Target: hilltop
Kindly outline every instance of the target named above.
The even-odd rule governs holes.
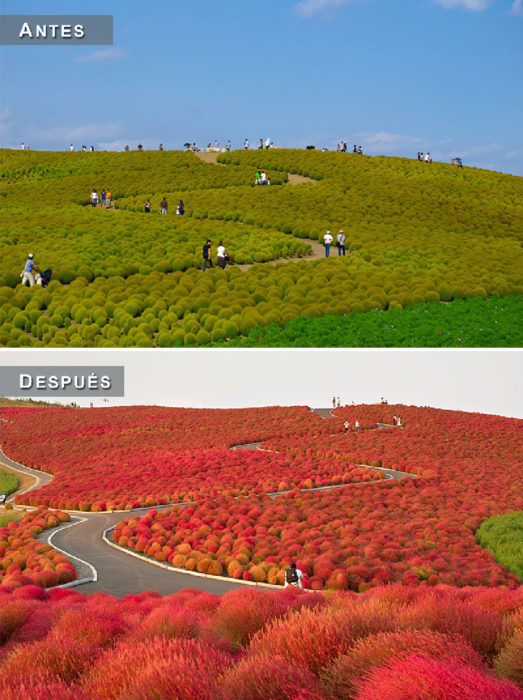
[[[2,238],[0,344],[10,346],[162,346],[222,344],[272,323],[282,327],[298,317],[309,319],[360,312],[363,324],[369,310],[399,310],[421,304],[522,295],[520,238],[523,231],[523,178],[488,171],[398,158],[276,149],[265,151],[237,151],[219,156],[217,165],[183,152],[75,153],[2,151]],[[513,321],[500,316],[489,322],[481,304],[474,304],[469,312],[479,324],[492,323],[487,342],[480,338],[469,344],[505,346]],[[48,290],[21,288],[19,275],[29,251],[42,269],[51,268],[54,276]],[[201,270],[201,249],[210,237],[214,256],[219,239],[223,241],[232,263],[224,269]],[[339,258],[334,245],[329,259],[314,259],[325,230],[345,231],[347,255]],[[113,203],[109,211],[88,205],[92,188],[111,190]],[[254,186],[256,169],[265,169],[271,187]],[[169,214],[157,216],[164,195],[169,203]],[[174,209],[181,198],[185,204],[185,216],[177,217]],[[289,173],[311,179],[292,186]],[[439,345],[438,338],[430,336],[421,344]],[[151,214],[143,212],[146,199],[151,200]],[[380,345],[374,336],[367,344]]]

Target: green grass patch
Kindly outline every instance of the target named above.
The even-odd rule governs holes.
[[[493,517],[483,522],[476,534],[476,540],[478,544],[488,550],[500,564],[504,565],[507,569],[523,580],[523,510]]]
[[[251,329],[247,337],[229,342],[228,346],[269,347],[484,347],[521,347],[523,343],[523,328],[520,322],[523,311],[523,302],[520,297],[499,297],[455,300],[448,304],[436,302],[415,305],[398,310],[374,310],[364,313],[350,313],[344,316],[329,315],[317,318],[299,317],[288,322],[281,328],[274,324],[263,327],[258,326]]]
[[[10,522],[15,521],[18,519],[18,515],[15,513],[8,513],[10,514],[5,514],[0,516],[0,527],[4,527]]]
[[[8,495],[12,493],[17,489],[19,485],[19,481],[16,476],[9,472],[4,471],[0,471],[0,492]]]

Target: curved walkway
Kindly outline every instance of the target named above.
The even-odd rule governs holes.
[[[77,579],[64,587],[81,586],[82,593],[102,592],[119,597],[152,589],[163,595],[168,595],[184,588],[191,588],[216,594],[221,594],[250,584],[244,581],[236,581],[223,577],[211,577],[170,569],[165,566],[120,547],[104,537],[105,533],[127,517],[144,513],[152,508],[146,507],[110,513],[82,513],[70,511],[71,521],[51,530],[46,531],[37,539],[47,542],[70,558],[77,569]],[[0,462],[14,471],[28,475],[35,479],[35,483],[23,492],[37,489],[53,480],[53,476],[13,461],[0,450]],[[355,465],[386,473],[387,479],[400,479],[417,475],[366,465]],[[260,441],[231,447],[231,449],[240,449],[262,450]],[[303,491],[322,491],[354,485],[354,483],[317,487]],[[330,409],[309,409],[322,418],[335,418]],[[185,503],[153,507],[157,510],[164,510]],[[288,492],[284,491],[267,494],[271,499]],[[379,423],[377,427],[394,427]],[[273,588],[267,584],[261,584],[265,588]],[[18,492],[7,500],[12,501]],[[371,484],[376,482],[371,482],[357,482]]]

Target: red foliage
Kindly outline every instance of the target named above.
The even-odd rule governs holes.
[[[283,657],[273,656],[258,656],[254,658],[243,659],[222,677],[220,688],[219,700],[267,700],[267,698],[281,698],[285,700],[294,700],[298,697],[314,699],[327,698],[322,692],[317,677],[305,666],[296,664]],[[311,695],[299,695],[307,690]]]
[[[496,679],[486,673],[471,666],[452,660],[440,661],[424,658],[414,654],[372,670],[366,679],[362,682],[357,696],[358,700],[410,700],[414,697],[418,700],[499,700],[522,700],[523,694],[513,683]]]
[[[412,653],[437,660],[451,659],[480,668],[482,667],[482,657],[469,646],[465,642],[459,635],[451,636],[425,630],[414,631],[383,632],[360,639],[346,656],[341,656],[322,672],[322,684],[330,696],[343,700],[355,695],[359,680],[373,668],[378,667],[392,660],[403,658]]]

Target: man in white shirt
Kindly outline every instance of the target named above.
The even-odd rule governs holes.
[[[69,148],[70,152],[73,152],[74,150],[74,145],[72,144],[71,143]]]
[[[302,578],[303,580],[303,572],[297,568],[296,564],[292,563],[288,569],[285,574],[285,580],[284,587],[291,586],[300,587],[298,588],[303,589]]]
[[[225,248],[222,242],[223,241],[220,241],[217,250],[217,264],[219,268],[225,269],[226,261],[225,254],[226,256],[225,249]]]
[[[330,248],[333,241],[333,238],[330,232],[330,230],[327,230],[326,234],[324,235],[325,257],[328,258],[330,253]]]
[[[267,177],[265,171],[262,171],[260,177],[260,183],[262,186],[267,184]]]

